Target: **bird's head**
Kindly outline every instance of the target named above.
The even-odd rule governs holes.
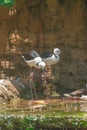
[[[61,54],[61,50],[59,48],[55,48],[54,51],[55,54]]]
[[[41,57],[37,57],[34,59],[37,64],[41,62],[42,62],[42,58]]]
[[[39,63],[38,65],[39,69],[40,67],[43,71],[46,65],[45,62],[44,63],[43,61]]]
[[[39,68],[44,69],[46,65],[45,62],[43,62],[41,57],[36,57],[35,60],[36,66]]]

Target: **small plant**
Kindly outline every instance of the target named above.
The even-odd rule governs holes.
[[[1,118],[0,119],[0,128],[3,130],[17,130],[15,129],[20,130],[36,130],[41,129],[43,130],[44,127],[44,129],[48,128],[50,129],[53,128],[51,129],[60,128],[87,128],[87,120],[84,119],[80,116],[76,115],[72,115],[70,116],[61,114],[55,115],[56,114],[52,115],[36,115],[20,116],[4,116]]]

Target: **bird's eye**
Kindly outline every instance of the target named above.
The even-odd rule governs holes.
[[[56,50],[58,51],[56,52],[60,54],[62,52],[60,50]]]

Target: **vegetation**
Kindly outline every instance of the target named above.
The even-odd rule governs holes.
[[[14,129],[21,130],[36,130],[41,129],[41,130],[45,129],[49,129],[52,130],[50,129],[61,128],[87,128],[87,119],[85,115],[83,114],[85,113],[75,114],[75,113],[70,115],[70,112],[69,114],[60,112],[61,113],[56,113],[43,115],[37,114],[39,115],[32,115],[34,114],[25,116],[22,115],[20,116],[14,115],[6,116],[2,116],[0,119],[0,128],[3,130],[16,130]]]

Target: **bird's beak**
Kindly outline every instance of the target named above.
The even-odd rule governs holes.
[[[44,70],[46,65],[45,62],[42,62],[41,66],[42,70]]]

